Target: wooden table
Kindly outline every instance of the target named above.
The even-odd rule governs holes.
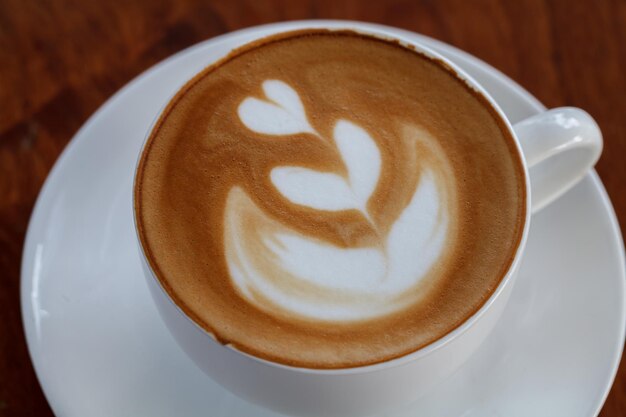
[[[612,200],[624,232],[626,222],[626,104],[626,1],[590,1],[571,0],[551,1],[399,1],[258,1],[148,0],[144,1],[0,0],[0,416],[52,416],[35,376],[26,348],[20,317],[19,298],[20,261],[24,236],[33,205],[44,180],[60,152],[82,124],[105,100],[132,78],[160,60],[196,42],[243,27],[282,20],[317,18],[352,19],[382,23],[422,33],[459,47],[495,66],[520,83],[549,107],[572,105],[586,109],[595,117],[604,132],[605,150],[597,168]],[[626,368],[623,364],[601,414],[605,417],[626,416]]]

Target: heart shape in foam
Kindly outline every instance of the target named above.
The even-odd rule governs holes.
[[[253,97],[246,98],[240,105],[238,109],[239,116],[243,123],[251,130],[269,135],[291,135],[299,133],[315,133],[314,129],[309,124],[303,105],[297,92],[284,82],[277,80],[266,80],[262,85],[264,93],[270,101],[260,100]]]

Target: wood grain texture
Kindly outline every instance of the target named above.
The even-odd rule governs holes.
[[[315,18],[353,19],[387,24],[425,34],[459,47],[495,66],[520,83],[549,107],[572,105],[587,109],[596,119],[604,132],[605,150],[597,168],[612,200],[624,233],[626,224],[626,162],[626,98],[626,2],[622,0],[604,1],[538,0],[518,1],[498,0],[346,1],[332,0],[309,1],[103,0],[0,0],[0,387],[0,416],[51,416],[29,360],[21,325],[19,303],[19,274],[22,246],[29,216],[42,183],[59,154],[75,132],[104,101],[133,77],[160,60],[196,42],[243,27],[284,20]],[[601,414],[605,417],[626,416],[626,366],[622,366]]]

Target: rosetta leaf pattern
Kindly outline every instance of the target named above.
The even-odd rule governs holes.
[[[343,160],[347,168],[350,187],[361,208],[365,209],[367,202],[375,189],[380,175],[381,163],[381,158],[379,150],[375,142],[365,130],[355,124],[345,120],[340,120],[336,125],[334,131],[334,138]]]
[[[335,173],[321,172],[301,167],[284,166],[274,168],[270,174],[272,182],[285,198],[293,203],[320,210],[335,211],[355,209],[363,212],[368,218],[367,203],[376,187],[380,175],[381,163],[380,152],[376,143],[366,130],[352,122],[340,118],[333,129],[333,138],[339,154],[346,168],[347,179]],[[302,101],[297,92],[287,84],[279,80],[265,80],[262,86],[267,100],[249,97],[242,101],[238,109],[239,117],[247,128],[258,133],[269,135],[284,136],[302,133],[310,133],[319,136],[308,121]]]
[[[359,209],[358,203],[355,199],[349,185],[343,177],[332,173],[320,172],[300,167],[285,166],[274,168],[271,172],[271,180],[285,198],[293,203],[320,210],[334,211],[354,209]]]

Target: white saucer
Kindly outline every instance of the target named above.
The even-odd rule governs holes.
[[[267,33],[291,28],[298,23],[285,23],[235,32],[194,46],[157,65],[128,84],[96,112],[73,139],[55,165],[39,197],[29,227],[22,262],[22,312],[29,349],[43,390],[56,415],[69,417],[180,416],[271,416],[275,415],[238,399],[207,378],[181,351],[161,321],[144,282],[135,241],[131,214],[131,184],[135,160],[148,127],[165,100],[187,79],[215,57],[223,55],[235,45]],[[415,405],[395,416],[551,416],[596,416],[611,386],[621,355],[625,328],[625,269],[623,244],[611,204],[597,175],[593,172],[560,200],[534,217],[522,270],[507,309],[490,338],[460,371]],[[515,83],[481,61],[440,42],[408,32],[386,28],[427,44],[460,65],[486,87],[513,122],[543,110],[542,105]]]

